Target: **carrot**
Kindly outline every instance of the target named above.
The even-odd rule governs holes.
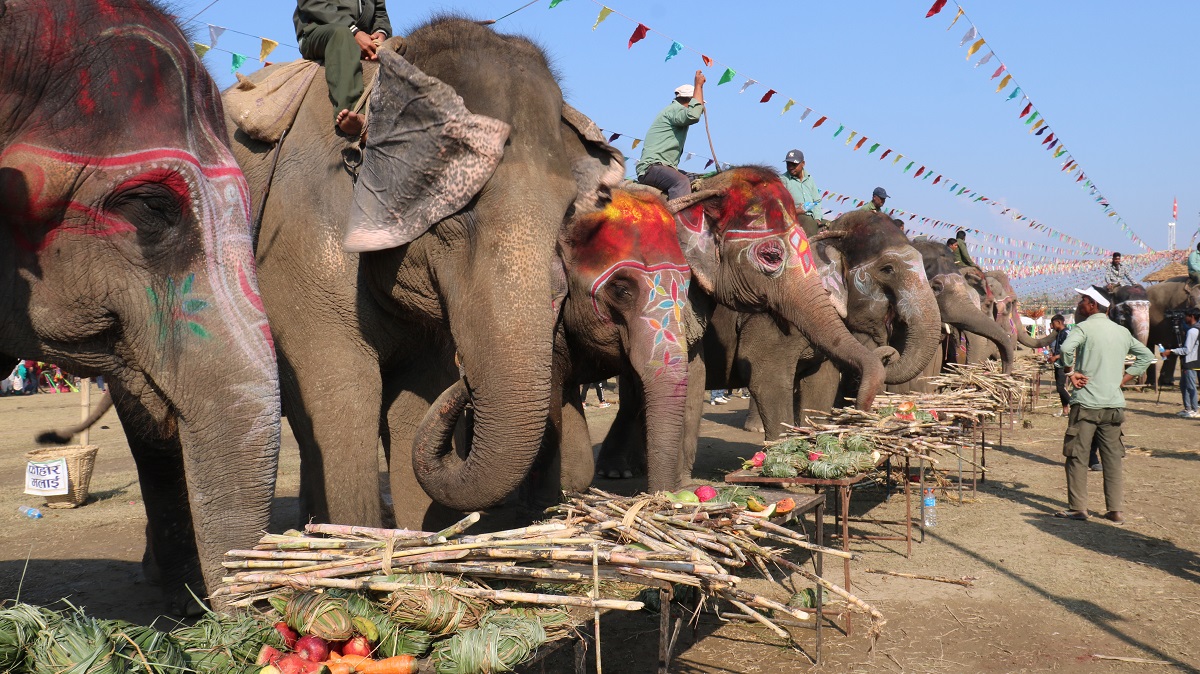
[[[372,663],[358,668],[358,671],[362,674],[416,674],[417,670],[417,662],[415,657],[411,655],[400,655],[376,661]]]
[[[376,662],[372,659],[364,656],[350,655],[343,656],[338,662],[349,665],[354,671],[363,672],[363,667]]]
[[[328,660],[331,661],[337,661],[343,658],[342,654],[336,651],[331,651]]]
[[[353,667],[348,663],[337,661],[327,661],[323,663],[328,669],[330,674],[351,674],[353,671]]]

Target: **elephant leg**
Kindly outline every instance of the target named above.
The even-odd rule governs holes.
[[[749,388],[752,398],[757,404],[762,421],[765,440],[777,440],[783,430],[781,423],[793,423],[794,386],[795,372],[793,368],[777,367],[775,368],[759,368],[753,373],[749,383]]]
[[[311,521],[377,527],[382,525],[379,491],[379,463],[380,411],[382,407],[382,384],[377,355],[355,345],[361,340],[349,334],[335,334],[346,326],[336,322],[323,327],[330,332],[321,339],[302,341],[295,350],[279,352],[282,403],[300,449],[300,523]]]
[[[803,423],[809,423],[802,410],[832,410],[839,399],[842,378],[842,374],[830,360],[823,360],[817,368],[801,377],[795,412],[797,418]]]
[[[578,386],[568,385],[565,390],[562,408],[562,430],[559,444],[560,484],[561,488],[569,492],[584,492],[590,484],[595,473],[595,461],[592,443],[583,410]]]
[[[207,594],[201,570],[185,476],[182,448],[177,434],[165,433],[152,414],[136,397],[123,390],[114,382],[111,386],[113,401],[123,427],[137,430],[126,435],[137,468],[142,496],[147,516],[147,533],[146,550],[143,557],[143,571],[148,582],[160,584],[169,612],[181,616],[198,615],[202,610],[191,595],[202,597]]]
[[[624,374],[618,378],[619,404],[618,410],[610,429],[603,442],[596,463],[596,474],[610,479],[633,478],[634,468],[644,462],[645,446],[645,411],[642,391],[634,376]]]
[[[393,504],[396,527],[421,530],[438,530],[461,518],[461,513],[435,503],[417,481],[412,462],[412,447],[417,428],[438,396],[457,379],[457,374],[447,369],[437,358],[430,357],[426,364],[387,373],[388,403],[385,422],[384,446],[388,456],[389,483]],[[462,426],[469,424],[469,416],[465,414],[455,435],[457,450],[461,456],[467,454],[466,439],[469,435]]]
[[[692,480],[695,461],[697,456],[699,436],[705,401],[706,365],[698,346],[693,348],[693,353],[689,363],[689,374],[686,403],[684,413],[684,429],[680,456],[678,462],[680,474],[679,484],[687,484]]]
[[[752,395],[748,406],[746,419],[743,425],[743,430],[758,433],[764,432],[765,428],[763,420],[756,400]]]

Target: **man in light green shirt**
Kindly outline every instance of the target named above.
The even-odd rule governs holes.
[[[703,85],[707,78],[698,69],[695,74],[694,85],[682,85],[675,90],[675,100],[662,110],[651,124],[643,143],[643,152],[635,168],[638,176],[638,182],[660,189],[667,193],[669,199],[675,199],[691,192],[690,181],[677,167],[683,152],[689,126],[699,121],[703,111]]]
[[[1187,266],[1189,278],[1189,282],[1193,284],[1200,285],[1200,244],[1197,244],[1197,249],[1189,254],[1187,261]]]
[[[821,200],[820,193],[810,173],[805,170],[805,160],[803,152],[798,149],[794,149],[789,151],[785,157],[785,171],[781,177],[783,184],[792,196],[798,216],[805,215],[814,220],[820,230],[825,227],[824,216],[824,210],[821,206]]]
[[[1081,296],[1075,315],[1077,324],[1060,347],[1065,374],[1072,388],[1069,415],[1063,450],[1066,471],[1069,509],[1056,513],[1057,517],[1087,520],[1087,492],[1088,454],[1094,437],[1097,441],[1103,467],[1104,488],[1107,511],[1104,518],[1122,524],[1123,481],[1122,461],[1125,451],[1121,438],[1125,404],[1121,387],[1144,372],[1154,360],[1153,353],[1127,330],[1107,317],[1108,300],[1093,287],[1085,290],[1075,289]],[[1126,369],[1124,360],[1129,353],[1135,356],[1135,362]]]

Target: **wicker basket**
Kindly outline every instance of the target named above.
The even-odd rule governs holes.
[[[90,481],[98,446],[93,445],[79,446],[81,445],[40,449],[25,454],[28,461],[46,461],[62,458],[66,460],[69,492],[65,495],[49,496],[45,497],[47,506],[51,508],[74,508],[84,503],[88,498]]]

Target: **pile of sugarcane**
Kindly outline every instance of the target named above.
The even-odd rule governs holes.
[[[640,610],[644,602],[601,596],[607,588],[690,586],[706,600],[724,600],[748,619],[764,625],[780,638],[791,638],[776,622],[811,621],[811,613],[785,598],[791,594],[774,578],[771,567],[798,574],[872,618],[874,638],[886,622],[877,610],[785,557],[788,547],[843,557],[850,556],[839,550],[815,546],[807,537],[756,514],[735,502],[716,499],[703,503],[680,503],[665,494],[620,497],[593,488],[550,510],[553,518],[524,528],[475,535],[464,533],[480,518],[476,512],[443,531],[429,532],[321,524],[306,525],[305,530],[265,535],[254,549],[229,551],[225,565],[232,573],[214,594],[226,597],[235,606],[251,606],[277,596],[310,589],[338,589],[365,593],[390,607],[408,606],[407,613],[416,616],[445,596],[486,605],[527,605],[593,609]],[[777,585],[782,600],[743,590],[732,570],[748,566]],[[454,626],[441,626],[447,634]]]
[[[779,441],[768,443],[768,448],[777,443],[792,443],[804,440],[816,443],[821,436],[859,437],[880,454],[926,460],[936,464],[938,453],[957,457],[965,441],[962,420],[977,421],[995,414],[989,410],[975,407],[970,401],[939,394],[883,394],[878,397],[872,411],[864,411],[853,408],[836,408],[830,411],[805,410],[809,420],[809,426],[786,426],[787,431]]]
[[[1030,394],[1033,372],[1028,371],[1028,365],[1021,365],[1021,372],[1014,367],[1014,374],[1005,374],[1001,372],[999,363],[988,361],[977,365],[948,363],[949,372],[930,378],[930,383],[937,388],[940,393],[953,396],[980,408],[998,412],[1019,408]]]

